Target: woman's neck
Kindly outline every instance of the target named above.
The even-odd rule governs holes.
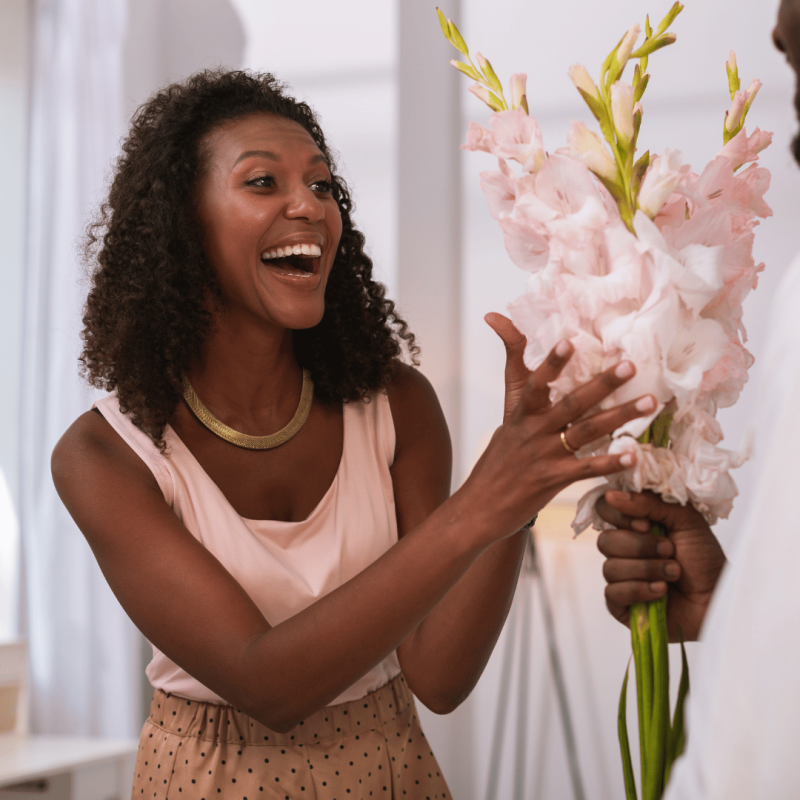
[[[267,430],[287,415],[291,416],[297,403],[302,380],[302,371],[295,358],[292,331],[253,323],[239,316],[216,313],[212,331],[204,345],[201,357],[187,372],[187,376],[201,400],[217,416]]]

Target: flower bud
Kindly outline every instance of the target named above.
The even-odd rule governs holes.
[[[515,109],[523,106],[523,100],[526,96],[526,87],[527,75],[524,73],[513,73],[509,80],[509,91],[511,102],[511,108]]]
[[[599,92],[588,71],[582,64],[574,64],[569,69],[569,77],[578,89],[592,97],[599,98]]]
[[[595,174],[610,181],[617,180],[617,168],[615,160],[598,135],[588,129],[584,123],[573,122],[568,135],[568,143],[578,158],[584,162]]]
[[[473,83],[467,88],[471,92],[493,110],[498,111],[504,110],[502,104],[497,96],[492,93],[487,87],[479,83]]]
[[[725,130],[729,133],[733,133],[739,127],[744,109],[745,103],[745,93],[741,91],[737,91],[734,96],[731,108],[726,114],[725,123]]]
[[[634,24],[628,31],[623,38],[617,50],[616,55],[619,66],[619,74],[621,74],[631,54],[634,45],[640,34],[640,25]]]
[[[633,106],[634,94],[633,87],[629,84],[619,81],[611,85],[611,108],[613,121],[620,140],[625,146],[630,146],[635,135]]]

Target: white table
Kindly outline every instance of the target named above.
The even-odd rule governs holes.
[[[0,739],[0,800],[98,800],[127,800],[130,796],[134,765],[138,743],[134,740],[115,740],[92,738],[24,736]],[[19,784],[30,784],[25,791],[14,789]]]

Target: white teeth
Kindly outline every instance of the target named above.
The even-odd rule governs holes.
[[[321,256],[322,252],[321,247],[316,244],[303,244],[301,245],[279,247],[276,249],[265,251],[261,253],[261,260],[265,261],[279,258],[283,258],[291,255],[317,258]]]

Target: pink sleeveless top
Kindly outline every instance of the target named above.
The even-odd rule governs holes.
[[[392,480],[389,470],[394,458],[395,432],[387,395],[379,391],[366,402],[353,402],[343,405],[344,442],[340,465],[331,486],[307,520],[296,522],[241,518],[169,425],[164,433],[169,455],[162,455],[148,437],[121,413],[115,393],[95,403],[107,421],[152,471],[167,502],[190,532],[214,555],[246,591],[272,627],[293,616],[355,576],[385,553],[398,539]],[[220,704],[228,704],[153,646],[153,658],[145,672],[153,686],[189,699]],[[388,683],[402,671],[394,652],[349,687],[332,705],[358,699]]]

